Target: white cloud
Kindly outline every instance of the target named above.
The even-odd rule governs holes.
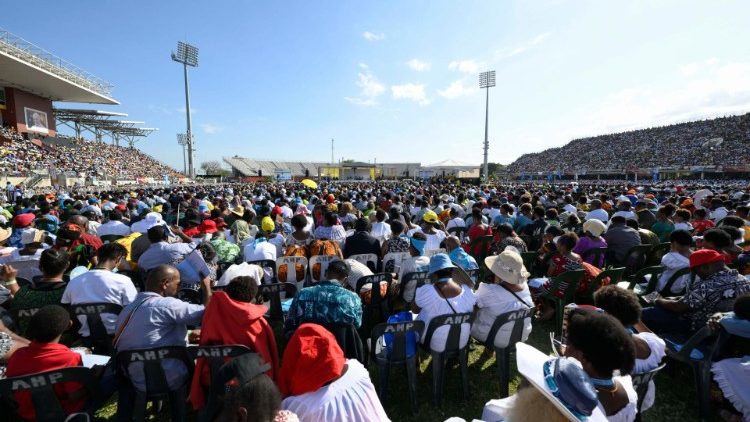
[[[452,99],[464,96],[472,95],[476,92],[476,88],[472,86],[468,86],[464,84],[465,80],[463,79],[459,79],[452,82],[449,86],[442,90],[437,91],[439,95],[445,98]]]
[[[411,69],[420,72],[425,71],[429,71],[431,67],[431,63],[424,61],[422,61],[416,58],[414,58],[405,63],[411,68]]]
[[[366,64],[360,63],[359,66],[361,70],[358,74],[358,79],[356,84],[360,89],[360,93],[359,97],[345,97],[345,100],[357,105],[368,106],[372,106],[377,104],[376,98],[380,96],[385,91],[385,87],[371,72]]]
[[[208,123],[206,123],[201,125],[202,130],[207,134],[211,135],[212,134],[216,134],[223,131],[225,129],[222,127],[214,124]]]
[[[394,99],[407,99],[416,102],[420,105],[428,105],[431,101],[427,98],[424,84],[419,84],[407,83],[400,85],[395,85],[391,86],[392,95]]]
[[[588,127],[589,135],[600,133],[625,130],[643,127],[672,124],[679,122],[745,112],[750,108],[750,63],[733,63],[719,64],[717,60],[710,62],[685,65],[677,69],[675,77],[680,82],[676,88],[661,90],[649,86],[633,87],[611,94],[590,113],[591,121]]]
[[[374,33],[369,31],[365,31],[362,35],[367,41],[373,42],[382,40],[385,38],[385,34],[381,32],[382,33]]]
[[[466,59],[468,60],[453,61],[449,63],[448,68],[454,71],[458,71],[462,73],[477,73],[484,64],[478,62],[472,59]]]
[[[495,60],[504,60],[523,53],[527,51],[537,45],[541,43],[552,33],[547,32],[537,35],[537,36],[518,45],[511,47],[500,49],[495,52]]]

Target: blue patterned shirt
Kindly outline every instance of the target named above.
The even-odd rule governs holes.
[[[361,325],[362,313],[362,306],[361,299],[355,293],[344,288],[336,281],[321,281],[317,285],[300,290],[293,300],[285,322],[285,332],[292,332],[300,325],[304,323],[337,324],[354,324],[358,329]]]

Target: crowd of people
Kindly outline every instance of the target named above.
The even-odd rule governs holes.
[[[512,396],[491,401],[461,417],[481,416],[484,421],[585,420],[631,421],[659,400],[652,385],[639,398],[632,376],[657,369],[665,357],[667,342],[682,343],[706,326],[716,327],[716,320],[747,322],[750,304],[750,189],[748,183],[704,185],[506,184],[487,185],[370,181],[326,184],[313,188],[294,182],[145,188],[132,191],[60,190],[14,200],[0,210],[7,223],[0,231],[0,321],[0,358],[6,364],[4,376],[10,378],[90,364],[93,355],[104,360],[94,367],[98,389],[88,400],[76,383],[64,383],[57,392],[66,414],[98,409],[117,391],[117,420],[132,420],[151,377],[158,377],[143,350],[156,350],[168,389],[189,402],[189,407],[212,420],[299,421],[342,420],[385,421],[390,419],[352,334],[367,340],[375,323],[421,321],[426,328],[406,337],[406,354],[414,356],[419,345],[436,354],[449,348],[449,327],[428,328],[435,322],[461,318],[458,347],[486,347],[485,354],[510,345],[513,321],[501,326],[494,338],[489,338],[495,320],[509,312],[534,311],[522,320],[521,341],[566,307],[558,358],[519,342],[517,346],[518,371],[529,382]],[[204,347],[240,345],[252,352],[224,360],[221,369],[209,362],[210,353],[185,360],[172,351],[190,344]],[[750,402],[745,401],[743,377],[721,376],[720,388],[731,402],[726,411],[747,419]],[[621,267],[631,275],[650,265],[661,265],[662,273],[621,285],[600,273],[608,268]],[[42,410],[23,391],[13,397],[14,411],[30,421]],[[80,313],[71,319],[69,309],[89,304],[116,305],[100,312],[101,326]],[[722,374],[745,371],[746,349],[721,366]],[[392,334],[385,334],[375,345],[386,357],[395,352]],[[285,282],[283,307],[277,310],[268,289]],[[275,266],[281,257],[304,257],[309,266],[297,263]],[[578,283],[559,282],[570,272],[583,273]],[[371,307],[383,300],[388,311],[376,317]],[[172,406],[172,418],[184,417],[185,408]],[[274,328],[276,311],[282,311],[281,326]],[[360,281],[383,275],[369,284]]]
[[[33,170],[47,170],[58,173],[73,173],[78,177],[114,177],[127,180],[134,180],[141,177],[150,177],[161,180],[166,176],[170,177],[178,177],[179,173],[173,169],[135,148],[124,147],[70,138],[63,143],[48,144],[38,143],[27,140],[11,129],[4,127],[0,130],[0,173],[10,176],[28,176]]]
[[[750,114],[698,121],[572,140],[564,146],[535,153],[524,154],[506,168],[511,174],[561,172],[571,174],[597,170],[648,169],[671,167],[686,169],[696,166],[745,166],[750,160],[750,154],[745,146],[750,138]]]

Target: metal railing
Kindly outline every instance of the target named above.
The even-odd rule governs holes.
[[[112,85],[101,79],[96,77],[59,57],[1,28],[0,29],[0,51],[45,70],[55,75],[70,81],[105,96],[110,96]]]

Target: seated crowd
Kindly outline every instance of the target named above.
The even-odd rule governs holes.
[[[487,355],[517,347],[517,368],[526,380],[514,395],[493,400],[471,412],[486,421],[583,420],[632,421],[657,401],[653,382],[640,389],[637,376],[660,369],[669,342],[682,343],[733,309],[732,318],[746,319],[749,288],[750,195],[746,188],[713,187],[709,195],[697,195],[705,187],[473,185],[359,182],[328,184],[314,190],[297,183],[222,185],[117,191],[55,192],[19,199],[2,207],[8,223],[0,229],[0,352],[6,379],[82,366],[90,367],[95,391],[79,379],[59,383],[54,389],[63,413],[92,413],[117,397],[117,420],[128,421],[142,417],[146,402],[169,397],[171,418],[181,421],[190,409],[202,420],[275,421],[388,420],[386,399],[370,378],[366,355],[395,360],[397,352],[413,357],[418,344],[434,357],[458,351],[460,365],[470,344],[482,345]],[[559,342],[554,359],[524,343],[543,320],[555,320]],[[44,410],[34,403],[34,391],[20,390],[0,402],[25,420],[36,420]],[[398,348],[392,331],[368,343],[373,327],[386,322],[405,329],[413,321],[419,328],[405,335],[406,349]],[[750,407],[734,394],[730,412],[741,413]],[[732,379],[722,376],[722,390],[730,388]],[[726,361],[725,373],[743,361]]]

